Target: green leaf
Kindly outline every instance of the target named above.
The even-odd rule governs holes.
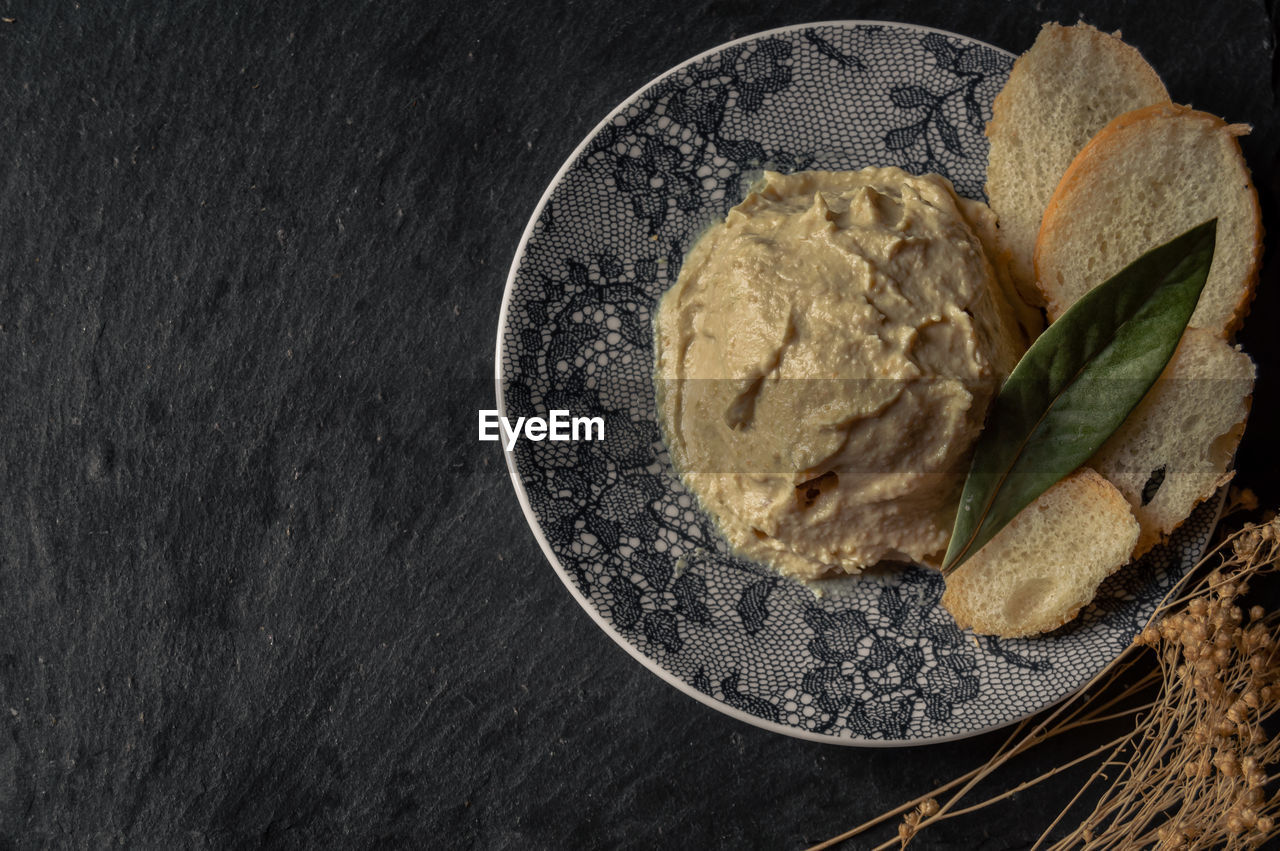
[[[1213,219],[1152,250],[1082,297],[1042,334],[1020,360],[991,405],[986,427],[977,442],[942,570],[948,573],[977,551],[1040,494],[1084,463],[1124,421],[1166,367],[1198,302],[1212,262],[1217,220]]]

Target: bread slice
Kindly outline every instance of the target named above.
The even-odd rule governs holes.
[[[1011,268],[1023,298],[1036,305],[1043,304],[1034,283],[1033,253],[1042,215],[1063,173],[1086,143],[1114,117],[1143,106],[1170,101],[1161,79],[1135,48],[1084,23],[1066,27],[1050,22],[1043,27],[1033,46],[1014,63],[1009,79],[993,103],[993,116],[985,131],[990,143],[986,190],[991,207],[998,217],[1002,246],[1009,252]]]
[[[1236,137],[1249,131],[1246,125],[1229,125],[1216,116],[1177,105],[1155,105],[1118,116],[1092,139],[1070,164],[1045,211],[1035,250],[1036,277],[1052,321],[1083,295],[1147,251],[1215,216],[1219,218],[1215,254],[1209,278],[1189,324],[1226,338],[1242,320],[1256,284],[1261,255],[1261,215],[1257,196]]]
[[[1124,495],[1141,527],[1134,557],[1146,552],[1180,524],[1199,502],[1211,496],[1234,475],[1228,470],[1245,425],[1255,373],[1250,357],[1205,329],[1188,329],[1160,379],[1121,427],[1088,462]]]
[[[1109,575],[1129,561],[1140,530],[1122,494],[1095,471],[1083,467],[1048,489],[982,548],[948,576],[942,602],[959,625],[979,633],[1007,637],[1020,637],[1047,632],[1070,621],[1092,600],[1099,585]]]

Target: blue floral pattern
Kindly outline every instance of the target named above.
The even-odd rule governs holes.
[[[952,84],[937,92],[921,84],[902,84],[890,88],[889,97],[894,106],[911,115],[913,120],[886,131],[884,138],[886,148],[901,153],[903,167],[914,173],[937,173],[948,175],[946,163],[935,155],[935,146],[939,144],[952,155],[964,157],[975,153],[966,149],[956,125],[960,116],[973,129],[981,131],[986,125],[985,111],[978,95],[978,89],[991,74],[1007,75],[1010,66],[1008,56],[982,44],[958,44],[939,33],[931,33],[921,38],[921,44],[932,56],[938,68],[944,69],[954,78]]]
[[[793,43],[783,38],[767,38],[728,48],[709,60],[687,66],[650,89],[624,118],[611,123],[592,140],[576,165],[604,173],[604,184],[628,197],[633,213],[652,234],[658,232],[674,212],[695,213],[712,201],[716,210],[725,210],[739,199],[723,188],[741,178],[745,171],[767,165],[794,170],[807,166],[807,158],[784,149],[768,149],[753,139],[738,138],[724,129],[726,116],[733,112],[757,114],[771,95],[790,87]]]
[[[1012,61],[1008,54],[961,37],[903,25],[831,24],[778,31],[734,43],[683,65],[626,101],[569,161],[531,224],[508,287],[499,351],[500,401],[507,416],[543,415],[554,408],[605,419],[603,442],[518,442],[513,459],[517,491],[551,561],[581,602],[614,637],[704,702],[777,730],[844,743],[918,741],[967,735],[1015,720],[1072,692],[1129,642],[1165,589],[1199,555],[1213,526],[1214,506],[1203,507],[1173,540],[1107,581],[1096,603],[1069,627],[1036,639],[999,641],[963,633],[939,604],[944,582],[937,573],[920,567],[884,570],[832,583],[824,597],[735,556],[675,476],[656,424],[651,373],[653,311],[696,235],[739,200],[758,171],[895,165],[947,175],[964,196],[982,198],[986,151],[982,129]]]
[[[978,696],[979,686],[974,647],[966,642],[963,633],[938,605],[945,585],[940,575],[931,571],[911,570],[904,575],[905,587],[919,586],[920,595],[905,595],[901,588],[883,587],[874,609],[831,612],[815,605],[806,610],[803,617],[816,634],[808,645],[811,654],[823,664],[808,671],[802,679],[802,691],[824,712],[814,731],[823,732],[839,722],[865,738],[905,738],[917,708],[933,721],[948,722],[956,706]]]

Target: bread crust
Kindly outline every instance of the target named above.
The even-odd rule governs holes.
[[[1052,21],[1042,25],[1033,47],[1016,59],[1010,73],[1009,79],[993,101],[992,118],[985,128],[987,139],[1005,132],[1007,128],[1015,128],[1020,124],[1013,101],[1019,87],[1030,82],[1029,76],[1034,73],[1032,66],[1041,52],[1067,51],[1076,39],[1088,39],[1090,48],[1108,51],[1118,64],[1123,65],[1136,84],[1151,92],[1161,91],[1167,104],[1168,100],[1167,90],[1158,74],[1133,46],[1123,41],[1120,32],[1106,33],[1082,21],[1068,27]]]
[[[1134,47],[1123,42],[1118,33],[1108,34],[1082,22],[1068,27],[1051,22],[1043,25],[1034,45],[1013,64],[1008,81],[995,98],[985,134],[991,142],[986,190],[991,206],[1000,220],[1001,238],[1012,259],[1012,271],[1023,299],[1039,305],[1040,295],[1034,284],[1032,253],[1044,208],[1058,179],[1080,148],[1117,112],[1139,104],[1170,101],[1159,76]],[[1073,77],[1071,72],[1080,66],[1093,69],[1116,82],[1105,94]],[[1027,113],[1034,112],[1040,123],[1032,124]]]
[[[1229,340],[1248,314],[1260,275],[1263,235],[1259,198],[1237,138],[1251,129],[1170,101],[1162,82],[1136,49],[1085,24],[1066,27],[1046,23],[1032,48],[1016,61],[1005,89],[996,97],[985,135],[991,142],[987,192],[1015,261],[1027,254],[1018,283],[1056,319],[1087,287],[1098,286],[1130,247],[1148,236],[1157,237],[1188,214],[1218,215],[1233,226],[1218,230],[1218,250],[1224,264],[1215,267],[1214,283],[1188,333]],[[969,561],[948,576],[942,602],[961,627],[1003,637],[1026,637],[1061,627],[1080,615],[1082,594],[1165,538],[1187,518],[1176,518],[1188,499],[1195,508],[1234,476],[1232,470],[1184,480],[1185,486],[1148,504],[1143,485],[1142,503],[1087,464],[1046,492]],[[1076,81],[1066,63],[1088,51],[1106,51],[1108,78],[1133,88],[1123,97],[1055,100],[1054,85]],[[1244,430],[1252,395],[1244,396],[1244,418],[1204,447],[1213,464],[1202,471],[1221,470],[1219,445],[1232,455]],[[1145,464],[1147,443],[1155,441],[1151,456],[1195,449],[1159,430],[1146,433],[1131,458]],[[1061,519],[1030,514],[1035,507],[1054,512],[1073,511],[1077,522],[1063,524],[1060,537],[1048,527]],[[1099,128],[1094,121],[1125,105],[1125,97],[1156,101],[1113,117]],[[1140,157],[1146,150],[1158,151],[1157,140],[1184,156],[1160,160]],[[1077,130],[1085,126],[1092,137],[1080,140],[1064,134],[1052,140],[1046,126]],[[1045,199],[1045,162],[1062,172],[1055,187]],[[1063,547],[1078,546],[1079,559],[1043,543],[1061,537]],[[1130,468],[1115,467],[1116,480],[1131,490]],[[1055,250],[1070,245],[1073,256],[1059,256],[1060,270],[1049,262]],[[1069,163],[1061,164],[1065,137],[1077,148]],[[1092,251],[1087,230],[1097,229],[1098,250]],[[1233,393],[1230,414],[1237,415],[1241,396]],[[1113,226],[1123,224],[1114,235],[1105,232],[1108,215]],[[1070,286],[1060,286],[1058,272],[1069,273]],[[1156,203],[1167,203],[1168,216],[1162,220]],[[1131,203],[1109,205],[1108,195]],[[1210,419],[1218,432],[1225,416]],[[1184,184],[1197,194],[1177,193]],[[1160,122],[1191,122],[1177,128]],[[1099,280],[1084,279],[1100,268]]]
[[[1200,504],[1213,496],[1235,476],[1229,465],[1245,429],[1251,405],[1256,369],[1247,356],[1206,329],[1188,328],[1162,377],[1121,427],[1087,463],[1115,485],[1128,500],[1142,529],[1133,555],[1136,559],[1167,538]],[[1195,456],[1184,446],[1170,446],[1164,425],[1184,411],[1202,411],[1209,407],[1225,416],[1239,409],[1239,420],[1215,421],[1213,413],[1198,417],[1194,429],[1182,428],[1182,434],[1195,434],[1195,444],[1214,448],[1221,456],[1214,468],[1178,471],[1176,467],[1172,475],[1183,479],[1176,489],[1185,495],[1192,483],[1202,480],[1187,504],[1180,500],[1160,505],[1158,492],[1148,506],[1142,484],[1145,474],[1136,478],[1127,474],[1136,458],[1142,459],[1142,470],[1162,468]],[[1162,383],[1204,380],[1225,380],[1229,385],[1215,381],[1207,395],[1195,390],[1164,393]],[[1208,368],[1183,365],[1183,358],[1203,364],[1213,363]],[[1117,467],[1117,458],[1123,458],[1128,464]]]
[[[1234,190],[1244,194],[1252,223],[1250,235],[1249,264],[1238,285],[1240,290],[1229,318],[1219,327],[1206,328],[1228,340],[1241,325],[1254,296],[1260,272],[1263,242],[1260,202],[1237,138],[1250,132],[1249,125],[1228,123],[1220,117],[1182,105],[1170,103],[1152,105],[1130,111],[1112,120],[1080,151],[1067,169],[1050,199],[1042,220],[1034,254],[1036,286],[1044,300],[1051,321],[1064,312],[1067,307],[1049,282],[1055,277],[1055,271],[1047,256],[1059,238],[1062,225],[1071,219],[1074,207],[1091,195],[1090,187],[1113,157],[1128,149],[1132,136],[1161,121],[1194,121],[1202,123],[1207,132],[1223,135],[1244,183]],[[1219,240],[1233,238],[1220,232]]]
[[[1016,518],[982,550],[948,576],[942,604],[952,615],[958,625],[981,634],[1010,638],[1040,634],[1061,627],[1078,616],[1084,604],[1052,612],[1027,612],[1020,618],[989,617],[983,605],[984,595],[993,591],[986,579],[990,577],[988,566],[981,561],[985,550],[989,559],[999,550],[1002,537],[1030,534]],[[1036,511],[1046,500],[1069,500],[1069,507],[1089,505],[1108,518],[1125,524],[1124,536],[1128,542],[1121,557],[1091,568],[1099,574],[1093,588],[1127,563],[1140,530],[1126,499],[1110,482],[1089,467],[1082,467],[1057,484],[1026,508],[1023,513]],[[1009,566],[996,565],[995,569],[1014,573],[1025,566],[1018,564]]]

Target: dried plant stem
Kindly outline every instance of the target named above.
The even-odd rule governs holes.
[[[968,781],[983,771],[984,766],[980,766],[933,789],[842,834],[810,847],[807,851],[822,851],[864,832],[881,823],[904,813]],[[1055,735],[1097,724],[1115,720],[1149,708],[1153,704],[1144,704],[1143,706],[1119,711],[1115,713],[1073,721],[1064,725],[1056,731]],[[1108,708],[1143,685],[1150,686],[1157,676],[1151,671],[1142,681],[1106,703],[1103,708]],[[1038,743],[1036,739],[1024,738],[1008,756],[1016,756]],[[1016,728],[1001,750],[1018,742],[1019,733],[1028,726],[1030,720],[1024,720]]]
[[[1058,766],[997,795],[991,797],[977,804],[971,805],[962,809],[952,810],[945,814],[933,817],[927,821],[931,822],[963,815],[977,811],[1024,790],[1032,787],[1049,778],[1089,760],[1107,750],[1117,747],[1127,737],[1123,737],[1105,744],[1064,764]],[[921,826],[926,823],[922,821]]]
[[[1280,835],[1280,797],[1271,768],[1280,764],[1280,737],[1270,737],[1265,724],[1280,712],[1280,614],[1254,606],[1246,614],[1238,603],[1251,579],[1280,569],[1280,520],[1273,518],[1266,523],[1247,525],[1208,552],[1198,567],[1173,586],[1135,643],[1073,696],[1036,723],[1024,719],[985,764],[810,850],[829,848],[897,816],[903,816],[896,837],[876,847],[906,846],[919,831],[934,823],[981,810],[1071,768],[1106,756],[1039,836],[1033,848],[1040,849],[1089,789],[1103,788],[1090,814],[1049,849],[1116,849],[1148,846],[1254,848]],[[973,789],[1011,760],[1044,741],[1070,731],[1133,717],[1133,729],[1032,779],[976,803],[962,805]],[[1122,682],[1145,648],[1154,652],[1159,665],[1125,686]],[[1205,576],[1199,566],[1218,566]],[[935,798],[949,795],[941,806]]]
[[[964,794],[964,790],[957,794],[933,815],[921,819],[916,826],[917,830],[933,823],[977,811],[1034,786],[1047,779],[1097,756],[1108,749],[1118,752],[1130,739],[1132,735],[1126,734],[1070,761],[1054,768],[997,795],[962,809],[951,809],[952,805],[959,801]],[[1041,739],[1027,741],[1026,746],[1009,752],[1011,758],[1052,735],[1058,735],[1072,729],[1113,720],[1151,708],[1152,704],[1146,705],[1104,716],[1087,719],[1058,727]],[[891,840],[876,847],[875,851],[891,847],[900,840]]]
[[[890,819],[902,814],[959,785],[978,773],[983,767],[979,767],[909,801],[891,810],[886,811],[844,833],[809,847],[806,851],[819,851],[833,847]]]
[[[1123,750],[1130,740],[1131,736],[1126,736],[1115,742],[1110,756],[1098,766],[1086,781],[1037,839],[1030,851],[1037,851],[1046,840],[1048,836],[1074,806],[1095,781],[1104,776],[1104,772],[1108,767],[1124,765],[1115,761],[1117,757]]]

